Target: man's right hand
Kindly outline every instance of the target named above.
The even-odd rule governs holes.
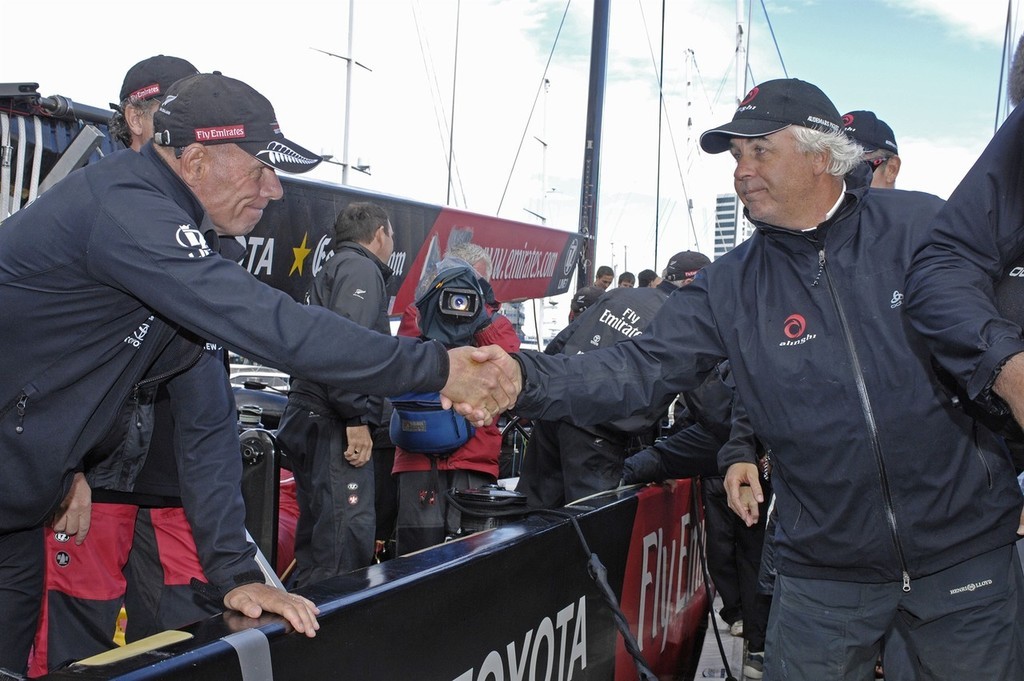
[[[727,493],[728,505],[743,521],[749,527],[757,523],[759,516],[759,504],[763,502],[764,498],[759,479],[759,471],[756,464],[741,462],[730,465],[725,476],[724,486]]]
[[[993,385],[993,391],[1007,403],[1016,421],[1024,427],[1024,353],[1020,353],[1011,357],[1002,367]]]
[[[454,406],[455,410],[478,426],[490,424],[497,415],[514,405],[521,388],[521,377],[518,363],[499,347],[491,345],[480,348],[468,347],[454,348],[448,351],[450,367],[448,381],[441,391],[442,405],[446,408]]]

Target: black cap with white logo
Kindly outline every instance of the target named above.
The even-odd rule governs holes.
[[[843,116],[844,131],[854,140],[863,146],[866,153],[882,149],[898,154],[898,149],[894,133],[891,127],[879,118],[872,111],[861,110],[849,112]]]
[[[126,74],[120,92],[119,98],[122,103],[126,100],[143,101],[164,95],[167,89],[178,80],[198,73],[198,69],[186,60],[172,56],[158,55],[139,62],[130,68]]]
[[[207,145],[233,143],[267,165],[284,172],[301,173],[312,169],[322,161],[321,157],[285,138],[281,132],[273,107],[265,97],[243,82],[217,73],[196,75],[177,82],[168,90],[162,103],[154,115],[154,144],[182,148],[194,143]]]
[[[729,150],[730,139],[740,137],[744,138],[763,137],[795,124],[824,132],[839,132],[842,128],[842,120],[838,111],[832,102],[817,86],[798,79],[778,79],[765,82],[753,88],[740,103],[731,122],[705,132],[701,135],[700,145],[705,152],[715,154]]]

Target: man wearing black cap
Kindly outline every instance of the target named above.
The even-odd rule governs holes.
[[[139,62],[129,69],[125,76],[119,95],[120,104],[111,105],[115,112],[108,123],[109,134],[126,146],[138,151],[144,143],[150,140],[153,134],[152,118],[167,89],[175,82],[185,77],[197,74],[198,70],[189,61],[173,56],[158,55]]]
[[[86,455],[99,443],[126,399],[140,386],[188,371],[209,371],[210,380],[225,380],[222,369],[204,350],[202,338],[298,376],[376,394],[395,394],[412,389],[441,392],[475,421],[486,422],[510,404],[517,377],[508,378],[497,350],[466,348],[447,351],[438,344],[401,340],[371,332],[325,309],[300,305],[217,254],[198,227],[205,213],[224,236],[247,234],[270,202],[284,193],[274,170],[303,173],[321,160],[283,136],[270,102],[248,85],[218,74],[203,74],[181,80],[168,89],[154,119],[155,139],[138,153],[124,151],[72,174],[28,207],[7,220],[0,232],[0,309],[19,323],[0,327],[0,547],[0,622],[33,624],[39,601],[39,584],[23,581],[24,571],[42,560],[41,524],[58,509]],[[175,420],[238,447],[233,403],[217,413],[175,412]],[[295,594],[270,593],[297,631],[313,636],[317,627],[315,605]],[[24,669],[28,651],[21,637],[0,636],[0,667]],[[251,617],[259,617],[264,605],[245,594],[223,603]],[[201,476],[208,462],[188,461]]]
[[[757,233],[698,274],[693,283],[672,294],[642,336],[613,347],[570,357],[518,352],[522,387],[516,410],[525,417],[597,423],[642,409],[666,395],[694,389],[722,359],[729,359],[737,390],[753,429],[771,450],[778,517],[775,563],[778,572],[765,649],[765,678],[871,679],[883,635],[892,626],[902,632],[926,676],[947,681],[969,678],[982,668],[987,678],[1015,680],[1024,666],[1021,620],[1024,575],[1014,549],[1021,517],[1021,491],[999,440],[961,409],[935,375],[924,339],[912,331],[902,315],[907,270],[943,201],[919,192],[868,192],[870,169],[861,162],[861,148],[844,135],[840,113],[820,89],[804,81],[786,79],[763,82],[744,97],[730,122],[702,134],[701,146],[708,154],[729,151],[735,161],[734,186]],[[750,525],[763,499],[756,462],[734,462],[725,474],[731,507]]]
[[[711,263],[710,259],[702,253],[694,251],[684,251],[676,254],[670,259],[657,285],[660,287],[664,286],[665,293],[670,293],[676,288],[691,283],[701,269]]]
[[[864,159],[871,167],[873,172],[871,188],[895,188],[895,182],[900,169],[901,162],[895,137],[891,127],[870,111],[853,111],[843,115],[843,123],[846,133],[856,142],[861,145],[864,151]]]

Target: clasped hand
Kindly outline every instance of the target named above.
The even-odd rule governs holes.
[[[522,387],[519,364],[500,347],[492,345],[479,348],[469,347],[454,348],[448,351],[450,367],[448,381],[441,391],[442,405],[446,408],[452,407],[478,427],[490,424],[496,416],[514,405]]]

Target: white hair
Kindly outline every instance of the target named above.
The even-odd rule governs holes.
[[[843,131],[825,132],[801,126],[794,125],[789,128],[797,141],[799,150],[805,153],[815,153],[826,152],[830,158],[826,171],[833,176],[842,177],[852,171],[862,160],[864,152],[863,147],[846,135]]]
[[[484,262],[486,274],[485,278],[489,279],[492,272],[492,262],[490,256],[484,248],[477,244],[470,242],[463,242],[449,247],[444,256],[446,259],[452,257],[461,259],[471,266],[475,267],[477,263]]]

